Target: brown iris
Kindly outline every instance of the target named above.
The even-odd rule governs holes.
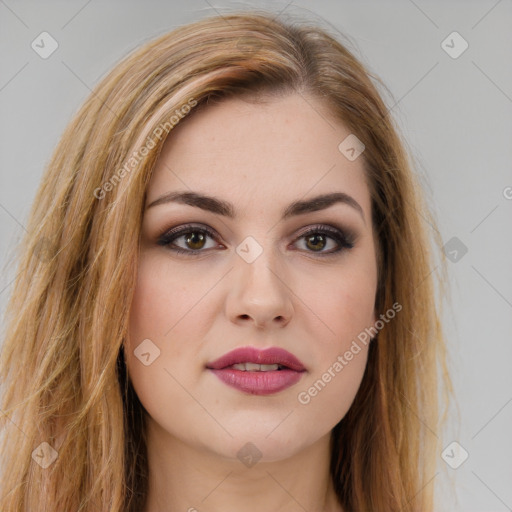
[[[307,241],[306,243],[309,248],[314,249],[323,249],[325,246],[325,236],[321,234],[314,234],[312,235],[307,237]],[[314,242],[311,245],[310,242]],[[322,240],[319,242],[317,241]]]
[[[185,237],[187,245],[193,250],[197,250],[201,249],[204,245],[205,240],[205,236],[203,233],[197,232],[190,232]],[[199,244],[199,246],[195,246],[195,244]]]

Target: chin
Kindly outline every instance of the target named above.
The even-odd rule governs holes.
[[[237,430],[231,429],[230,432],[234,437],[224,436],[209,445],[208,449],[216,454],[229,459],[237,459],[248,467],[252,467],[256,462],[274,462],[288,459],[318,440],[323,434],[319,432],[309,433],[302,433],[294,426],[286,428],[282,426],[276,428],[280,421],[276,421],[270,429],[267,422],[259,425],[255,422],[240,426]]]

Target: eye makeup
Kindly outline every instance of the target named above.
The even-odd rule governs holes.
[[[157,237],[157,244],[167,248],[177,254],[181,254],[191,256],[197,256],[216,248],[212,247],[205,249],[204,246],[198,248],[187,248],[186,244],[196,243],[205,241],[205,245],[208,238],[218,242],[219,237],[210,227],[200,224],[184,224],[171,229],[167,229]],[[333,249],[327,251],[321,250],[317,251],[313,250],[301,249],[306,252],[323,257],[334,255],[352,249],[354,246],[356,237],[354,233],[350,230],[323,224],[319,224],[310,227],[295,237],[294,242],[305,239],[306,248],[313,239],[315,242],[313,246],[321,245],[323,250],[329,241],[334,241],[337,246]],[[175,244],[179,239],[183,239],[185,247]],[[225,249],[224,245],[220,244],[221,249]]]

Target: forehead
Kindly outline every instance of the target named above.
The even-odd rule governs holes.
[[[362,157],[350,162],[337,146],[352,133],[341,121],[333,119],[329,114],[327,106],[318,99],[297,94],[291,94],[284,97],[267,99],[262,103],[248,102],[238,98],[231,98],[201,109],[180,123],[171,131],[158,160],[148,190],[148,204],[163,193],[178,189],[187,189],[227,199],[247,211],[250,205],[260,209],[277,208],[299,198],[335,191],[345,192],[354,197],[368,213],[370,208],[370,200]]]

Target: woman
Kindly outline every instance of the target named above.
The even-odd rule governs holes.
[[[116,66],[91,95],[64,134],[49,165],[34,204],[8,314],[1,369],[4,440],[1,510],[113,510],[120,511],[199,510],[432,511],[439,422],[437,368],[441,369],[445,391],[451,388],[445,365],[445,348],[435,300],[431,257],[424,219],[435,225],[425,205],[392,120],[367,71],[347,49],[317,26],[277,21],[270,15],[256,12],[209,18],[180,28],[143,46]]]

